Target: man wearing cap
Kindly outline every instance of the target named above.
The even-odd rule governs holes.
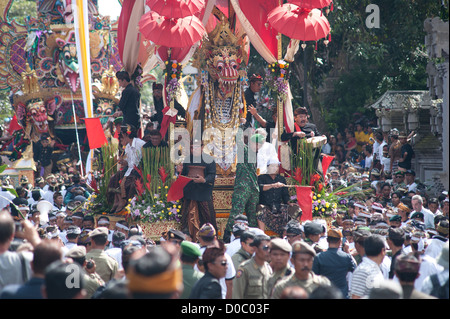
[[[197,244],[191,242],[184,240],[186,241],[181,242],[181,252],[180,259],[182,264],[183,282],[184,287],[183,292],[180,297],[180,299],[187,299],[189,296],[193,287],[198,280],[203,277],[203,273],[194,269],[194,265],[198,262],[201,252]]]
[[[395,228],[393,227],[398,228],[402,226],[402,216],[398,214],[393,214],[389,219],[389,223],[390,227]]]
[[[350,254],[346,253],[339,249],[342,243],[342,234],[340,230],[336,228],[331,228],[327,233],[328,250],[318,254],[314,260],[312,269],[315,274],[327,277],[334,285],[340,289],[344,297],[348,298],[348,289],[347,274],[354,271],[357,266],[356,262]]]
[[[238,162],[236,166],[236,171],[234,189],[232,197],[232,205],[227,223],[224,234],[224,241],[228,242],[231,235],[234,215],[245,213],[248,218],[250,228],[251,227],[257,227],[256,208],[259,201],[259,188],[256,169],[256,154],[263,141],[263,137],[261,135],[255,134],[250,139],[247,145],[242,144],[237,147],[243,147],[243,158],[238,158]]]
[[[414,288],[414,283],[419,274],[419,271],[421,263],[420,260],[410,253],[411,254],[403,254],[398,257],[396,262],[395,269],[395,274],[399,280],[403,290],[403,298],[406,299],[436,299],[436,298],[423,293],[419,291]]]
[[[303,227],[298,220],[290,220],[286,225],[285,236],[286,240],[291,246],[295,241],[299,241],[303,240],[304,231]]]
[[[397,171],[394,175],[393,186],[394,191],[397,192],[398,189],[401,188],[406,188],[405,177],[405,172],[401,171]]]
[[[388,233],[387,242],[391,251],[391,265],[389,273],[389,279],[393,279],[394,275],[396,260],[398,256],[404,253],[402,249],[405,241],[405,231],[401,228],[391,228],[393,227],[389,228]]]
[[[304,224],[304,231],[305,237],[304,242],[310,245],[316,252],[317,253],[324,251],[324,248],[319,245],[318,243],[321,237],[321,235],[324,231],[324,229],[321,224],[313,221]]]
[[[106,284],[98,274],[97,275],[95,262],[92,263],[94,267],[87,267],[88,263],[88,260],[86,260],[86,254],[87,254],[85,246],[74,246],[66,253],[65,257],[70,258],[75,262],[82,266],[85,271],[83,275],[85,284],[86,294],[86,299],[90,299],[95,292],[96,292],[98,288]]]
[[[227,268],[225,276],[219,279],[220,284],[222,293],[222,299],[231,299],[232,295],[233,284],[233,280],[236,274],[236,270],[233,264],[231,257],[225,252],[224,255],[227,261]],[[208,246],[215,245],[218,243],[217,237],[217,233],[214,227],[209,223],[205,223],[199,230],[198,235],[198,239],[200,246],[200,250],[203,255]]]
[[[170,229],[167,233],[166,238],[167,241],[172,243],[176,245],[181,245],[182,242],[186,239],[186,235],[182,232],[178,230],[174,229]]]
[[[226,247],[226,252],[232,257],[241,247],[241,243],[240,238],[241,234],[247,230],[247,227],[241,224],[234,224],[233,227],[232,232],[234,236],[234,240],[229,243]]]
[[[313,263],[316,256],[315,250],[307,243],[301,241],[297,241],[292,244],[292,254],[291,261],[296,271],[288,277],[282,280],[275,285],[271,296],[272,299],[279,299],[285,288],[293,286],[298,286],[304,289],[309,294],[319,286],[330,286],[331,284],[328,278],[320,275],[316,275],[312,270]]]
[[[242,214],[237,214],[233,219],[233,225],[239,224],[244,226],[246,230],[250,231],[251,232],[255,235],[263,235],[265,234],[264,230],[261,229],[257,227],[249,227],[248,221],[248,217],[246,215]],[[233,236],[235,235],[231,234],[231,241],[233,241],[235,237]]]
[[[410,169],[405,171],[405,188],[406,188],[408,192],[416,192],[418,186],[416,182],[415,183],[416,174],[414,170]]]
[[[236,276],[233,282],[233,286],[232,299],[265,299],[269,297],[268,281],[272,273],[272,270],[267,261],[270,259],[269,250],[270,237],[266,235],[257,235],[250,245],[255,248],[255,253],[250,259],[241,263],[237,271]]]
[[[240,242],[240,247],[238,251],[232,255],[231,256],[232,261],[235,269],[238,269],[241,264],[245,261],[250,259],[255,251],[255,247],[251,246],[252,243],[255,237],[255,235],[251,232],[247,230],[241,233],[239,239],[236,240]],[[241,226],[239,225],[234,225],[237,226]]]
[[[113,279],[118,269],[118,264],[116,260],[108,255],[104,251],[107,245],[108,233],[108,229],[105,227],[99,227],[88,233],[91,240],[91,250],[87,253],[86,258],[88,260],[92,258],[96,264],[96,268],[97,272],[103,280],[106,283],[112,279]]]
[[[281,137],[281,141],[285,142],[290,141],[292,150],[295,155],[297,152],[297,141],[302,138],[308,138],[321,135],[320,134],[317,129],[316,125],[308,122],[308,110],[304,107],[300,107],[294,110],[294,121],[295,131],[291,133],[284,131]]]
[[[274,287],[279,281],[289,276],[295,272],[294,268],[290,265],[289,261],[291,256],[292,248],[290,244],[287,241],[280,238],[273,238],[270,242],[270,266],[273,272],[268,282],[268,286],[269,296],[271,295]]]

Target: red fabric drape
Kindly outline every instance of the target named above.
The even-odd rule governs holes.
[[[313,195],[312,188],[311,186],[296,186],[296,188],[297,200],[299,205],[302,210],[302,215],[301,220],[304,221],[308,220],[312,220],[312,199]]]
[[[167,194],[167,201],[173,201],[178,200],[182,198],[184,194],[183,193],[184,187],[193,179],[180,175],[172,184]]]

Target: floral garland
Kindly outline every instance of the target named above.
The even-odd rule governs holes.
[[[176,98],[180,94],[181,88],[180,80],[182,76],[182,65],[175,60],[170,60],[165,61],[166,69],[165,75],[167,84],[166,87],[167,92],[167,96],[170,101]]]
[[[266,84],[272,92],[276,92],[278,98],[284,101],[286,100],[288,93],[289,68],[289,63],[282,60],[280,60],[271,64],[270,63],[266,71]]]
[[[140,196],[140,197],[137,196],[132,199],[130,203],[130,215],[133,220],[138,220],[142,222],[174,221],[181,222],[181,203],[178,201],[167,201],[167,190],[168,186],[164,186],[164,190],[160,188],[153,196],[153,201],[148,198]]]

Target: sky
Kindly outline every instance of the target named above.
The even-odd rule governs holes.
[[[121,6],[118,0],[98,0],[98,4],[99,12],[102,16],[109,16],[111,17],[111,21],[115,21],[119,17],[121,9]]]

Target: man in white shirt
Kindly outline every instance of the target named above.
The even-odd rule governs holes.
[[[411,215],[415,212],[419,212],[423,213],[425,226],[428,229],[435,229],[434,220],[434,214],[429,210],[423,207],[423,200],[421,196],[419,195],[414,195],[411,200],[411,204],[412,204],[414,210],[411,214]]]
[[[437,235],[434,235],[429,242],[428,246],[425,250],[425,255],[427,255],[433,258],[437,258],[441,252],[443,247],[448,240],[449,230],[449,224],[448,220],[441,220],[438,224],[436,228],[437,232]]]
[[[125,147],[124,151],[127,164],[127,168],[120,184],[120,193],[115,193],[114,204],[110,213],[118,213],[127,205],[128,199],[133,197],[136,193],[135,182],[140,177],[134,167],[138,167],[142,157],[142,148],[146,142],[137,137],[137,129],[128,124],[126,126],[122,126],[119,139],[121,144]]]
[[[369,144],[364,147],[365,161],[365,170],[369,170],[372,168],[373,158],[372,152],[373,150],[372,145]]]
[[[235,238],[235,239],[228,244],[226,246],[226,253],[232,257],[241,247],[240,235],[249,228],[241,224],[234,224],[233,227],[232,232]]]
[[[384,280],[384,277],[380,267],[385,257],[386,253],[385,241],[380,235],[372,235],[364,240],[364,246],[366,255],[353,273],[351,283],[350,295],[352,299],[359,299],[368,296],[371,289]]]
[[[416,182],[415,184],[415,178],[416,174],[414,170],[407,170],[405,173],[405,181],[408,191],[416,192],[417,186],[418,186]]]

